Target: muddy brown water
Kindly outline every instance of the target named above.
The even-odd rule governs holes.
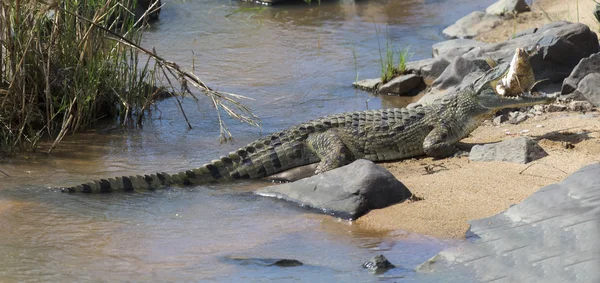
[[[358,72],[359,79],[377,77],[380,64],[375,26],[379,27],[379,40],[384,47],[386,40],[412,49],[413,60],[431,57],[431,44],[443,40],[440,30],[471,10],[484,8],[493,1],[448,0],[444,1],[324,1],[320,4],[267,7],[232,1],[163,1],[161,20],[147,34],[144,44],[188,68],[194,63],[197,74],[216,89],[247,95],[255,100],[245,101],[263,121],[261,130],[228,120],[229,128],[235,135],[235,143],[219,145],[218,124],[209,103],[202,101],[199,106],[188,102],[186,109],[194,129],[187,130],[173,101],[160,102],[161,112],[155,112],[142,129],[119,129],[106,124],[96,131],[67,138],[53,154],[26,154],[0,162],[0,282],[205,281],[320,281],[353,282],[410,280],[419,281],[433,278],[411,272],[413,268],[445,247],[456,243],[401,231],[377,232],[363,230],[356,225],[281,201],[254,196],[248,191],[269,184],[258,182],[205,186],[145,193],[96,195],[66,195],[48,187],[78,184],[92,179],[160,171],[173,172],[196,167],[259,137],[303,121],[332,113],[405,105],[411,99],[375,96],[351,88]],[[380,276],[370,274],[360,267],[365,260],[382,252],[399,268]],[[306,263],[302,267],[282,268],[240,263],[230,258],[293,258]]]

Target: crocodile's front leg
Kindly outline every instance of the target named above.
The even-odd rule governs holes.
[[[458,152],[458,148],[451,142],[447,140],[450,135],[449,130],[445,125],[439,125],[434,127],[424,140],[423,144],[423,148],[426,155],[435,158],[443,158],[451,156]]]
[[[308,138],[307,141],[309,148],[321,159],[315,170],[315,174],[319,174],[345,165],[351,163],[354,159],[352,153],[339,137],[336,130],[333,129],[325,132],[311,134]]]

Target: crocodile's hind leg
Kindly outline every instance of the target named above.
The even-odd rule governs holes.
[[[428,134],[423,143],[423,148],[426,155],[435,158],[443,158],[451,156],[458,152],[458,148],[452,143],[448,141],[449,133],[448,128],[442,125],[437,127],[434,127],[432,131]]]
[[[319,174],[348,164],[354,160],[352,153],[339,137],[334,130],[320,133],[312,133],[307,140],[309,148],[321,159],[315,170],[315,174]]]

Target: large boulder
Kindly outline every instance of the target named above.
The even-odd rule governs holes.
[[[500,0],[487,7],[486,13],[501,16],[511,16],[520,13],[525,12],[530,10],[530,8],[524,0]]]
[[[355,219],[363,215],[372,209],[379,209],[402,201],[412,196],[411,192],[386,169],[367,160],[358,160],[348,165],[308,178],[293,182],[264,188],[257,191],[258,195],[280,198],[318,209],[340,217]]]
[[[433,281],[443,280],[450,282],[600,282],[600,242],[598,238],[600,229],[600,164],[593,164],[582,168],[560,183],[544,187],[522,202],[492,217],[470,221],[471,226],[467,235],[470,240],[459,246],[444,250],[416,269],[420,272],[434,272],[426,276]]]
[[[410,62],[406,64],[406,68],[407,72],[415,74],[421,77],[426,85],[429,86],[441,75],[450,63],[451,62],[445,58],[447,57],[440,57],[436,58],[430,58],[417,61]]]
[[[442,33],[446,36],[453,38],[472,38],[481,33],[490,30],[502,22],[502,18],[498,16],[479,11],[475,11],[464,17],[460,19],[452,25],[443,30]]]
[[[515,38],[500,43],[484,44],[477,46],[469,46],[467,52],[462,54],[451,48],[437,48],[439,57],[452,61],[440,76],[433,82],[432,87],[419,103],[428,103],[436,97],[460,90],[472,82],[490,67],[483,63],[487,57],[500,62],[506,62],[510,61],[517,47],[539,48],[537,53],[531,56],[530,60],[537,80],[545,80],[537,85],[537,89],[544,92],[551,93],[560,90],[563,81],[571,72],[580,60],[600,51],[597,35],[584,24],[563,22],[555,22],[536,29],[527,30],[517,34]],[[441,52],[447,49],[447,53]]]
[[[564,80],[561,91],[562,96],[575,93],[582,95],[590,102],[596,106],[600,106],[600,53],[596,53],[589,57],[581,60],[578,65],[574,68],[569,77]]]

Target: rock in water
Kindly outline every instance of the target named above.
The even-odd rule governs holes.
[[[388,261],[386,257],[380,254],[372,258],[368,261],[363,264],[363,267],[368,269],[372,272],[378,274],[383,273],[390,269],[395,268],[395,265]]]

